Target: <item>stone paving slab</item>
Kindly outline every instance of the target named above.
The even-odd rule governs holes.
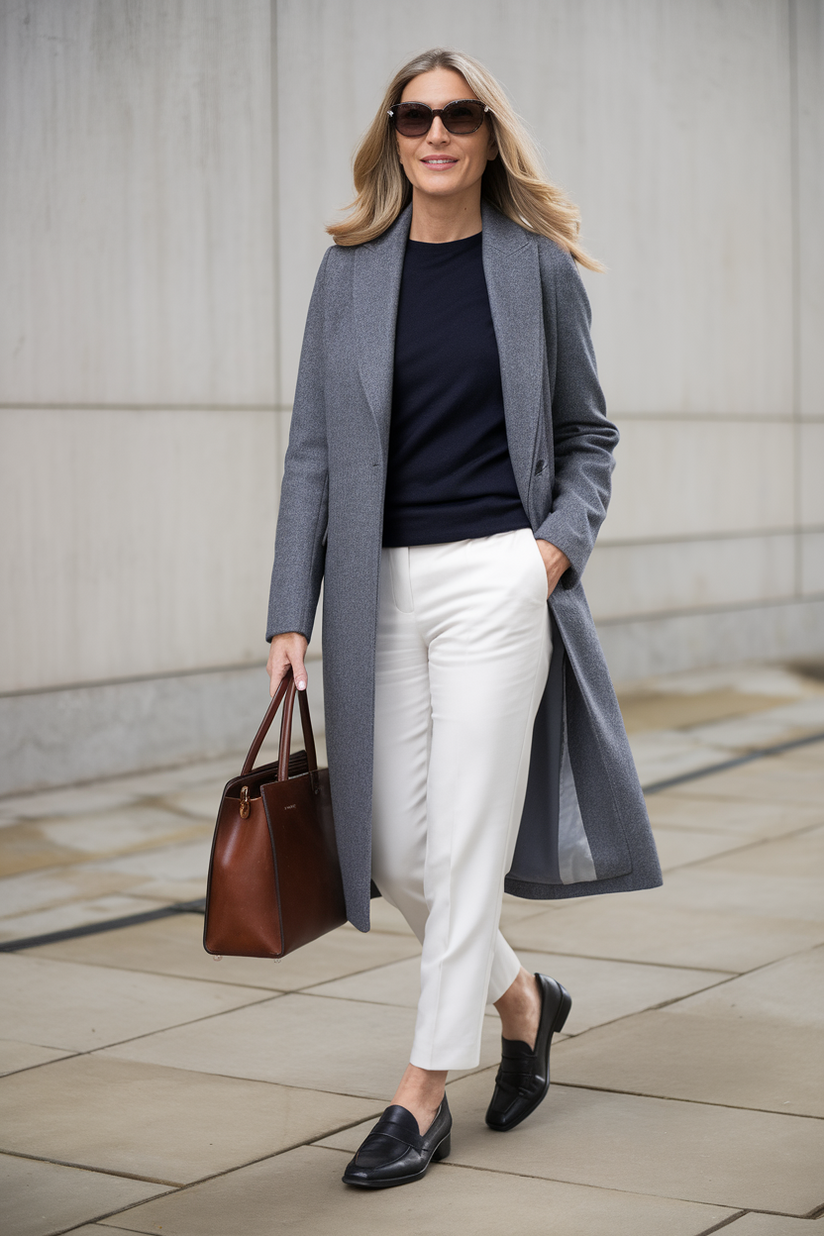
[[[776,1215],[751,1212],[740,1217],[723,1229],[726,1236],[729,1230],[729,1236],[817,1236],[824,1228],[824,1224],[819,1218],[818,1227],[812,1226],[808,1220],[799,1219]]]
[[[824,948],[783,961],[676,1002],[665,1009],[634,1016],[562,1045],[553,1053],[556,1081],[614,1090],[824,1118],[824,1052],[821,1045],[824,1020]]]
[[[824,921],[768,914],[753,907],[750,913],[728,908],[729,887],[723,879],[687,884],[690,871],[675,871],[660,889],[566,902],[560,910],[545,911],[508,927],[507,938],[516,950],[548,951],[600,958],[740,973],[824,942]],[[754,897],[759,890],[750,886],[748,890]],[[792,897],[785,898],[792,912]]]
[[[388,1103],[405,1068],[414,1031],[415,1014],[412,1009],[297,994],[281,996],[228,1013],[125,1042],[99,1053],[103,1056],[252,1079],[305,1088],[376,1099]],[[497,1016],[485,1018],[480,1067],[488,1066],[500,1056],[500,1022]]]
[[[539,970],[556,978],[575,994],[572,1008],[563,1033],[575,1035],[596,1026],[689,994],[730,978],[729,974],[668,967],[645,966],[544,953],[521,951],[520,956],[523,965],[534,972]],[[416,958],[309,988],[308,994],[399,1005],[414,1008],[417,1004],[419,988],[419,964]]]
[[[377,1117],[383,1106],[372,1101],[305,1089],[297,1090],[265,1083],[84,1055],[18,1074],[4,1083],[0,1149],[114,1173],[119,1173],[179,1186],[279,1152],[355,1122]]]
[[[529,967],[555,973],[573,993],[573,1013],[553,1051],[554,1089],[526,1124],[501,1139],[482,1124],[498,1056],[500,1022],[485,1018],[482,1069],[449,1081],[456,1124],[452,1157],[413,1189],[363,1195],[339,1184],[343,1165],[395,1088],[412,1037],[419,946],[396,910],[375,899],[369,936],[344,928],[279,965],[247,959],[210,960],[201,949],[202,917],[187,914],[0,957],[0,976],[29,974],[20,998],[2,1001],[0,1068],[16,1156],[0,1155],[16,1210],[7,1236],[45,1236],[73,1226],[87,1236],[118,1230],[225,1236],[256,1231],[421,1233],[451,1231],[700,1236],[722,1223],[745,1236],[798,1236],[824,1225],[801,1217],[824,1208],[824,1120],[797,1113],[818,1110],[824,905],[824,742],[700,778],[648,798],[667,873],[664,889],[624,896],[544,903],[505,898],[501,924]],[[0,802],[0,862],[31,864],[31,873],[0,878],[0,935],[18,937],[151,909],[161,901],[201,896],[208,841],[222,785],[239,767],[238,756]],[[663,777],[697,756],[734,754],[760,734],[788,734],[817,716],[824,688],[773,667],[663,679],[636,708],[636,722],[655,713],[657,732],[630,726]],[[145,1177],[194,1182],[200,1165],[204,1179],[143,1204],[164,1187]],[[82,1168],[44,1162],[25,1154],[84,1163]]]
[[[163,1236],[225,1236],[242,1230],[243,1236],[271,1236],[274,1231],[285,1231],[315,1236],[384,1236],[388,1233],[413,1233],[417,1236],[444,1236],[451,1233],[496,1236],[513,1231],[528,1236],[672,1236],[696,1236],[735,1212],[726,1208],[634,1195],[628,1192],[596,1189],[499,1172],[483,1173],[445,1163],[436,1165],[414,1188],[362,1191],[344,1187],[339,1179],[349,1157],[329,1148],[303,1147],[113,1217],[102,1224],[106,1232],[122,1224],[132,1231],[155,1233],[162,1229]]]
[[[147,1198],[155,1197],[168,1191],[167,1187],[155,1183],[125,1178],[0,1153],[0,1191],[4,1236],[47,1236],[106,1215]]]
[[[709,826],[715,835],[736,834],[747,840],[768,839],[801,831],[805,828],[824,823],[824,801],[812,803],[792,803],[780,801],[712,797],[711,790],[714,778],[703,778],[694,784],[695,791],[687,795],[679,793],[680,787],[648,796],[647,805],[653,828],[659,828],[703,831]]]
[[[824,1156],[824,1122],[805,1118],[555,1085],[547,1099],[528,1120],[504,1136],[487,1129],[482,1118],[493,1089],[494,1069],[451,1082],[448,1091],[454,1122],[450,1162],[484,1171],[503,1171],[660,1197],[672,1197],[741,1209],[768,1209],[801,1216],[824,1202],[824,1181],[820,1169]],[[368,1123],[322,1140],[323,1145],[352,1152],[368,1131]]]
[[[377,932],[361,933],[349,927],[340,928],[276,963],[260,958],[223,957],[219,962],[202,948],[203,916],[199,914],[180,914],[151,922],[38,947],[18,954],[121,968],[280,991],[293,991],[332,979],[382,966],[390,962],[419,955],[419,945],[413,936]]]
[[[164,904],[155,900],[118,894],[113,896],[85,898],[81,897],[76,900],[68,900],[62,904],[31,913],[23,913],[0,919],[0,941],[19,941],[99,923],[106,923],[125,917],[145,913],[164,908]],[[5,891],[0,888],[0,896]]]
[[[0,955],[0,983],[5,997],[0,1005],[0,1035],[45,1047],[87,1051],[200,1018],[212,1018],[217,1014],[266,997],[270,994],[247,988],[130,972],[11,954]]]
[[[737,850],[753,843],[750,838],[694,829],[670,828],[657,824],[652,827],[662,871],[666,873],[684,866],[702,862],[706,859]]]
[[[686,798],[698,797],[731,798],[742,800],[769,800],[780,803],[808,803],[819,808],[824,800],[824,769],[784,756],[777,756],[760,761],[757,771],[751,764],[719,773],[674,787],[670,792]]]
[[[62,1050],[43,1047],[9,1039],[0,1039],[0,1075],[5,1075],[32,1068],[55,1060],[64,1058],[72,1053]]]

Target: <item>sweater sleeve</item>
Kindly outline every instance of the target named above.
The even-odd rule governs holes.
[[[552,419],[554,454],[554,477],[552,510],[534,535],[557,546],[569,558],[571,566],[562,577],[559,585],[568,589],[578,584],[607,511],[614,463],[613,452],[620,436],[615,425],[607,419],[590,334],[591,312],[587,294],[572,257],[548,240],[539,246],[547,339],[555,339],[555,378],[552,396]]]
[[[328,505],[328,464],[323,366],[318,362],[323,348],[325,275],[331,247],[321,263],[310,304],[305,328],[286,455],[275,541],[275,552],[270,589],[266,639],[285,632],[300,632],[308,640],[311,636],[323,576]]]

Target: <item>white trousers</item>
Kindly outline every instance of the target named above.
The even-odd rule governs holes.
[[[485,1003],[499,999],[516,978],[521,964],[498,930],[505,875],[511,862],[526,791],[533,723],[546,681],[551,653],[544,564],[530,529],[476,539],[382,551],[377,647],[372,877],[385,899],[400,910],[422,944],[421,988],[411,1062],[425,1069],[469,1068],[478,1065]]]

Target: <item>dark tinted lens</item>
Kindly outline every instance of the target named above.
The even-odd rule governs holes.
[[[397,131],[403,135],[412,137],[424,135],[428,130],[432,121],[432,114],[431,109],[424,105],[416,103],[400,103],[394,109],[394,118]]]
[[[454,134],[468,134],[476,131],[483,121],[484,111],[483,107],[480,103],[471,101],[459,101],[450,104],[445,108],[442,117],[443,122],[448,131]]]

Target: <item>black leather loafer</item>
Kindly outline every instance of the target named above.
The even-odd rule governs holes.
[[[367,1188],[387,1188],[409,1183],[419,1179],[424,1175],[431,1161],[438,1161],[450,1154],[452,1119],[445,1096],[432,1125],[422,1136],[415,1117],[401,1105],[392,1105],[386,1108],[381,1118],[366,1138],[347,1167],[342,1178],[344,1183]]]
[[[497,1075],[493,1096],[485,1117],[487,1125],[495,1131],[508,1131],[516,1126],[534,1111],[544,1098],[550,1086],[549,1057],[552,1035],[563,1028],[571,1007],[571,997],[564,987],[555,980],[539,973],[535,976],[542,994],[542,1008],[534,1051],[524,1042],[502,1038],[502,1061]]]

